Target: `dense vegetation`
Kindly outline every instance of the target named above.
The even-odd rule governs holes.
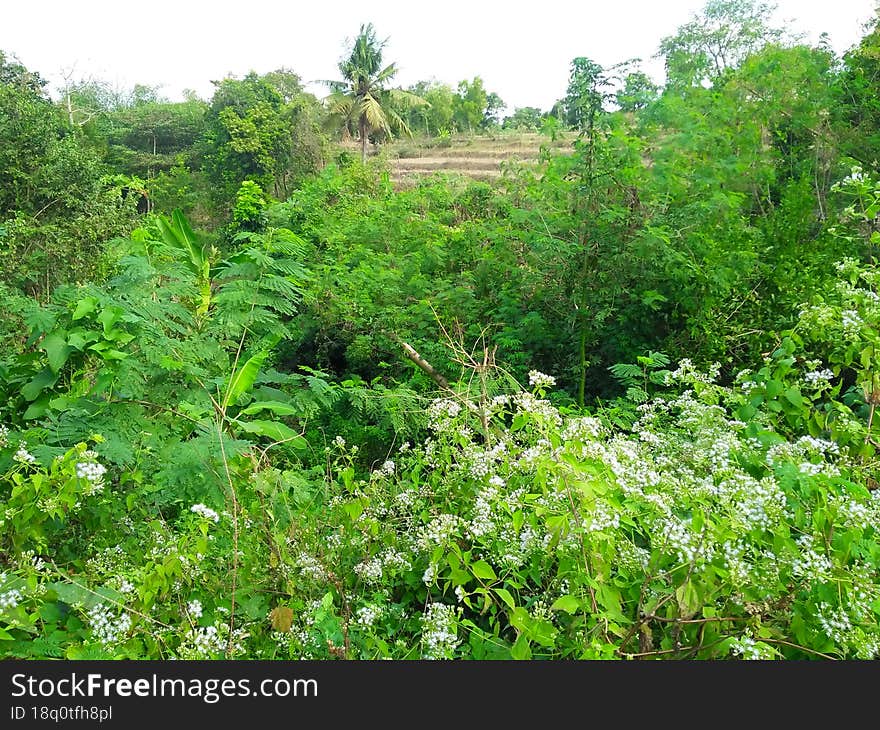
[[[573,59],[567,96],[546,112],[527,106],[499,119],[503,103],[477,76],[454,89],[431,81],[399,90],[373,27],[363,26],[324,102],[307,93],[291,69],[221,80],[211,100],[166,101],[145,86],[121,95],[98,83],[70,83],[53,102],[40,75],[0,54],[0,332],[0,655],[16,657],[119,658],[876,658],[880,653],[880,500],[875,409],[880,402],[880,106],[880,29],[875,23],[843,58],[768,26],[766,8],[747,0],[711,0],[699,16],[660,43],[668,78],[660,88],[631,61],[606,69],[585,57]],[[512,128],[575,136],[566,154],[547,149],[539,165],[508,165],[494,184],[439,173],[403,190],[391,186],[385,155],[366,154],[402,134],[504,133]]]

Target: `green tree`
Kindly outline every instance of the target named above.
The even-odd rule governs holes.
[[[411,137],[412,133],[404,117],[408,109],[426,104],[425,100],[408,91],[385,87],[398,72],[395,62],[383,67],[383,49],[388,40],[378,40],[372,24],[362,25],[348,55],[338,65],[342,80],[326,81],[332,92],[327,102],[329,116],[332,124],[342,129],[344,134],[357,134],[361,144],[362,161],[366,161],[366,145],[371,134],[390,138],[397,131]]]
[[[258,184],[264,191],[277,197],[286,197],[297,180],[320,165],[322,154],[322,143],[315,112],[316,104],[312,96],[300,92],[298,77],[285,69],[262,77],[252,72],[242,79],[228,78],[219,82],[206,115],[203,162],[205,172],[215,188],[215,201],[224,206],[231,205],[243,180],[250,180]]]
[[[689,22],[679,27],[676,34],[663,38],[658,55],[665,59],[668,84],[676,86],[690,86],[710,83],[727,69],[736,66],[747,56],[768,43],[781,41],[786,35],[782,29],[770,27],[766,22],[776,6],[754,0],[708,0],[701,12],[694,14]]]
[[[585,57],[576,57],[571,64],[569,82],[563,104],[566,121],[572,128],[591,134],[595,124],[597,116],[601,113],[606,102],[610,97],[608,90],[612,84],[611,79],[602,66]]]
[[[535,107],[520,107],[515,109],[512,115],[505,117],[502,124],[502,128],[509,129],[528,130],[533,131],[538,130],[542,127],[543,115],[541,110]]]
[[[499,116],[506,106],[504,102],[498,94],[490,91],[487,95],[486,105],[481,126],[483,129],[487,129],[500,123]]]
[[[454,101],[454,118],[457,128],[461,131],[472,133],[483,126],[487,109],[488,95],[481,77],[475,76],[472,81],[462,80],[458,86],[458,93]]]
[[[659,96],[659,88],[644,72],[636,71],[628,74],[624,77],[623,86],[616,92],[615,99],[617,105],[622,111],[633,112],[645,108]]]
[[[105,179],[106,170],[92,146],[86,144],[79,131],[70,129],[65,118],[43,92],[44,83],[40,76],[0,53],[0,179],[3,183],[0,187],[0,281],[34,296],[42,296],[60,282],[82,280],[99,275],[106,265],[104,241],[127,231],[132,219],[132,205],[123,200],[119,188]]]
[[[844,66],[835,84],[837,100],[834,110],[835,125],[846,153],[864,166],[880,171],[880,16],[871,22],[867,33],[856,47],[844,55]]]
[[[428,103],[413,108],[409,111],[408,120],[409,125],[412,130],[421,129],[428,135],[437,135],[444,131],[451,131],[454,126],[454,116],[455,92],[449,85],[431,81],[421,81],[411,86],[408,90]]]
[[[195,100],[182,102],[150,101],[129,106],[112,114],[113,129],[109,139],[108,161],[121,172],[150,179],[175,165],[180,157],[191,158],[195,155],[195,147],[206,131],[205,121],[207,106],[204,102]]]

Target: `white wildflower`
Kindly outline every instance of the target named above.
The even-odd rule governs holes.
[[[190,511],[206,519],[214,521],[216,524],[219,520],[219,516],[217,512],[201,503],[193,505],[190,509]]]
[[[556,381],[556,378],[533,369],[528,372],[530,386],[535,387],[547,387],[555,385]]]

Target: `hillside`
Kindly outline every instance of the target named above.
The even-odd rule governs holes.
[[[575,135],[571,133],[560,135],[554,140],[538,133],[500,131],[492,134],[478,135],[459,135],[437,138],[417,137],[413,139],[399,139],[378,148],[374,146],[370,150],[371,155],[386,155],[391,163],[392,179],[396,188],[409,187],[420,177],[440,172],[464,175],[476,180],[489,181],[496,179],[502,174],[505,164],[538,164],[543,149],[553,154],[564,154],[571,151]],[[357,143],[343,145],[354,152],[360,149]]]

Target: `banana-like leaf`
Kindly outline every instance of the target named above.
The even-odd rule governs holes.
[[[243,409],[240,413],[250,415],[265,410],[270,411],[278,415],[285,416],[297,415],[301,414],[301,409],[291,404],[278,401],[258,401]]]
[[[180,211],[176,209],[173,211],[171,221],[163,216],[158,217],[157,222],[163,241],[168,245],[185,253],[188,259],[187,264],[192,271],[201,277],[205,275],[205,266],[207,262],[204,247],[199,243],[198,238]]]
[[[276,442],[285,441],[291,442],[293,446],[302,448],[305,444],[305,439],[298,433],[284,424],[273,421],[262,420],[244,421],[235,419],[235,423],[246,432],[269,438]]]
[[[254,383],[260,368],[269,354],[269,350],[262,350],[251,357],[233,373],[226,390],[222,405],[225,408],[230,404],[236,403],[240,397],[251,389]]]

